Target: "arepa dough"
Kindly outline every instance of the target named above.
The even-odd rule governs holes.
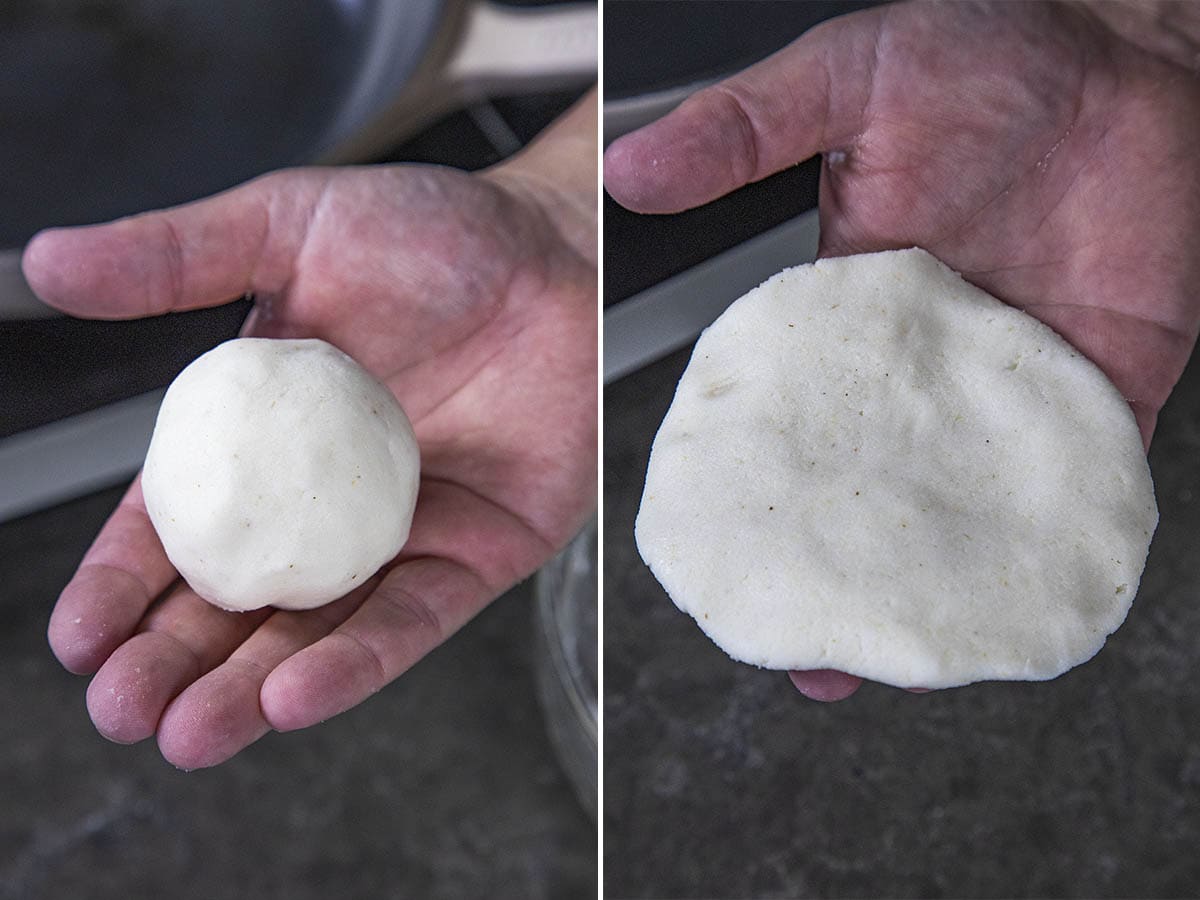
[[[635,532],[640,553],[679,608],[693,616],[707,635],[735,659],[774,669],[836,669],[893,685],[938,688],[991,679],[1049,679],[1092,657],[1127,616],[1158,519],[1153,487],[1139,432],[1129,406],[1102,372],[1045,325],[969,284],[925,251],[913,249],[831,259],[783,271],[737,301],[700,337],[653,446]]]
[[[225,342],[192,362],[169,387],[161,406],[141,477],[146,508],[170,560],[198,595],[220,607],[244,611],[269,605],[284,609],[307,609],[330,602],[362,584],[398,552],[408,537],[418,490],[419,453],[411,425],[392,393],[347,355],[324,341],[243,338]]]

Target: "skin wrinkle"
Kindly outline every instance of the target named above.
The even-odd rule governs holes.
[[[1084,110],[1083,87],[1086,70],[1081,66],[1077,75],[1074,107],[1069,121],[1055,141],[1050,142],[1046,150],[1025,171],[1016,171],[1005,183],[1003,188],[997,192],[964,221],[930,243],[928,249],[940,246],[953,238],[962,239],[963,235],[997,202],[1008,196],[1024,179],[1041,170],[1043,162],[1049,163],[1052,156],[1062,150],[1062,157],[1069,155],[1063,145],[1078,128]],[[1056,211],[1071,190],[1079,176],[1094,156],[1096,147],[1111,127],[1111,122],[1107,122],[1090,155],[1080,165],[1051,207],[1031,232],[1031,240],[1037,235],[1045,221]],[[1012,256],[1019,256],[1025,247],[1012,251]]]
[[[1079,14],[1087,16],[1110,33],[1151,57],[1168,59],[1181,69],[1181,75],[1200,76],[1200,51],[1196,32],[1200,31],[1200,17],[1188,20],[1184,11],[1196,12],[1191,4],[1176,1],[1171,3],[1136,1],[1132,2],[1098,3],[1082,0],[1074,5]],[[1152,26],[1149,32],[1143,29],[1147,24]]]
[[[1090,313],[1102,313],[1109,316],[1125,319],[1157,327],[1167,333],[1172,337],[1188,345],[1195,340],[1195,335],[1186,333],[1177,326],[1133,311],[1109,309],[1076,302],[1059,302],[1032,303],[1025,304],[1022,308],[1026,310],[1035,308],[1074,309],[1086,310]]]
[[[528,280],[525,293],[532,297],[544,292],[557,275],[569,274],[558,270],[569,266],[573,269],[582,266],[581,271],[594,275],[597,261],[588,258],[569,240],[556,241],[560,249],[568,251],[564,260],[558,259],[558,254],[549,252],[545,240],[531,241],[521,240],[521,247],[527,251],[520,267],[510,271],[505,290],[502,295],[507,297],[513,294],[518,279]],[[545,233],[551,231],[554,219],[545,203],[538,196],[550,192],[551,186],[533,173],[522,172],[520,178],[498,173],[501,177],[488,179],[508,190],[513,196],[521,199],[523,208],[534,213],[543,227],[534,230]],[[574,215],[578,214],[578,206],[568,198],[562,204]],[[593,224],[591,236],[594,241],[597,233]]]
[[[168,283],[167,297],[181,299],[184,295],[184,274],[185,260],[184,242],[170,217],[164,217],[161,221],[164,234],[164,254]],[[142,314],[146,316],[162,313],[161,300],[158,305],[151,294],[147,299],[146,308]]]
[[[294,338],[310,336],[314,327],[305,314],[304,291],[299,282],[305,269],[298,254],[307,252],[316,217],[315,205],[326,196],[332,176],[324,177],[316,198],[309,198],[298,204],[288,201],[285,195],[286,187],[279,184],[278,177],[273,174],[262,177],[262,182],[273,186],[265,201],[259,204],[264,220],[260,247],[256,253],[251,283],[257,292],[255,308],[244,324],[241,335],[268,336],[278,338]],[[295,216],[297,205],[302,209],[299,215],[302,223],[298,239],[294,234],[278,235],[275,222]],[[277,255],[287,259],[282,273],[273,272]],[[275,208],[282,205],[284,212]],[[269,274],[263,274],[264,266]]]
[[[271,669],[245,656],[239,656],[235,653],[214,669],[235,664],[243,667],[249,670],[258,682],[262,682],[270,673]]]
[[[710,98],[726,105],[736,124],[736,144],[739,150],[728,154],[732,180],[738,183],[757,180],[765,174],[760,172],[760,160],[758,124],[755,117],[748,111],[745,101],[734,85],[720,84],[711,88]],[[744,175],[737,172],[739,167],[744,170]]]
[[[528,332],[534,323],[521,316],[496,339],[496,349],[477,364],[469,373],[465,374],[455,383],[448,385],[446,393],[441,395],[411,420],[414,428],[423,423],[431,416],[444,411],[445,407],[474,383],[475,379],[494,362],[502,358],[511,344],[519,337]],[[514,283],[519,276],[514,272],[500,296],[507,298],[496,304],[490,318],[483,321],[465,336],[464,342],[478,337],[501,317],[501,312],[512,302],[511,298],[514,292]],[[536,296],[544,290],[549,283],[549,275],[539,268],[537,280],[529,286],[529,295]],[[404,373],[403,369],[384,376],[387,381]],[[532,305],[529,309],[531,314],[535,311]]]
[[[558,551],[558,545],[549,538],[531,519],[517,513],[501,502],[462,482],[439,476],[426,469],[422,475],[422,481],[434,484],[466,494],[485,504],[523,529],[527,536],[539,542],[541,552],[550,555]],[[492,580],[483,577],[478,569],[465,560],[444,554],[430,558],[440,558],[463,568],[490,585]],[[497,582],[501,589],[515,582],[516,577],[510,572],[504,574],[504,580]],[[426,556],[408,557],[404,561],[409,562]]]
[[[820,68],[824,88],[822,92],[823,102],[821,111],[819,115],[820,129],[818,148],[828,147],[830,143],[829,136],[830,118],[831,114],[833,83],[832,84],[830,63],[827,52]]]
[[[282,662],[314,641],[328,635],[347,620],[358,608],[350,601],[357,593],[359,602],[371,595],[381,582],[383,575],[377,572],[353,593],[325,606],[302,612],[287,610],[277,610],[252,634],[232,652],[226,662],[242,661],[251,662],[268,675],[274,669],[257,662],[255,657],[273,659]],[[282,641],[287,652],[282,652],[274,645]],[[394,568],[395,563],[385,565],[384,570]],[[196,684],[204,685],[203,679]]]
[[[866,75],[867,94],[858,114],[858,131],[851,143],[853,149],[861,148],[865,134],[871,124],[872,116],[876,94],[876,81],[882,50],[884,26],[890,11],[885,6],[883,13],[877,20],[873,37],[871,44],[872,48]]]
[[[260,204],[261,214],[261,221],[257,228],[258,237],[256,250],[248,284],[245,286],[247,291],[267,295],[275,293],[275,291],[267,288],[262,277],[262,269],[267,250],[271,243],[273,215],[272,208],[278,200],[278,192],[272,192],[267,202]],[[271,307],[267,304],[257,318],[262,320],[269,319]],[[257,297],[252,315],[259,312]]]
[[[370,647],[358,636],[342,625],[331,633],[325,640],[340,639],[348,643],[361,659],[365,659],[374,672],[374,677],[371,681],[368,690],[374,694],[390,681],[387,670],[377,652]]]
[[[265,202],[257,205],[261,212],[261,221],[258,227],[258,237],[257,247],[247,289],[273,296],[287,292],[296,266],[290,265],[282,283],[274,283],[276,279],[263,277],[263,266],[269,255],[268,251],[280,241],[275,238],[275,223],[277,219],[274,209],[277,204],[281,202],[282,193],[277,181],[273,182],[265,181],[271,176],[265,176],[264,182],[274,185]],[[268,303],[261,315],[261,319],[269,321],[271,308]],[[311,214],[305,218],[311,224]],[[308,233],[306,229],[302,244]]]
[[[545,260],[550,254],[545,252],[535,252],[530,245],[536,245],[538,251],[546,250],[540,240],[527,239],[527,234],[521,234],[515,244],[524,252],[519,264],[508,268],[504,273],[504,279],[500,285],[490,283],[496,276],[489,276],[489,283],[476,287],[475,292],[478,296],[491,299],[486,305],[486,310],[477,327],[467,334],[466,340],[481,333],[491,324],[513,303],[514,286],[518,278],[524,276],[528,277],[531,269],[537,273],[531,295],[538,295],[550,281]],[[492,194],[491,199],[496,202],[495,214],[514,220],[517,218],[511,199],[499,194]],[[537,204],[527,204],[524,209],[534,210],[542,222],[548,225],[544,210]]]
[[[307,269],[307,253],[312,235],[319,232],[322,221],[327,213],[330,200],[330,188],[335,175],[324,180],[315,199],[305,204],[303,217],[304,225],[299,245],[292,257],[292,268],[293,274]],[[282,286],[281,292],[288,293],[290,280]]]
[[[157,613],[160,607],[164,605],[177,591],[185,582],[172,567],[172,580],[156,595],[150,598],[150,602],[143,612],[139,621],[143,620],[152,615]],[[137,631],[130,631],[131,635]]]
[[[940,236],[933,239],[927,247],[931,252],[952,239],[961,240],[963,234],[998,202],[1008,196],[1018,184],[1021,178],[1021,174],[1014,174],[1004,185],[1002,189],[997,192],[985,202],[961,224],[953,226]],[[1007,268],[1002,266],[992,271],[999,271]]]
[[[1076,73],[1075,86],[1072,92],[1074,99],[1073,109],[1068,122],[1059,137],[1045,152],[1034,165],[1036,171],[1042,162],[1049,163],[1051,156],[1064,148],[1062,146],[1079,128],[1085,107],[1085,93],[1087,89],[1086,75],[1089,70],[1090,45],[1085,45],[1084,54]],[[1088,166],[1095,154],[1096,148],[1113,126],[1110,119],[1104,126],[1091,151],[1077,169],[1075,174],[1064,189],[1055,206],[1069,193],[1083,169]],[[1060,155],[1064,157],[1068,154],[1064,152]]]
[[[480,319],[480,327],[473,333],[477,333],[498,317],[512,301],[512,283],[518,273],[528,267],[540,265],[540,256],[530,251],[529,243],[542,243],[529,238],[528,229],[522,227],[516,235],[507,233],[499,240],[501,244],[516,248],[519,263],[503,271],[499,280],[495,271],[469,272],[468,302]],[[458,248],[458,253],[447,253],[443,264],[448,268],[457,265],[459,260],[476,255],[489,260],[494,254],[487,245],[496,240],[496,235],[481,235],[469,224],[467,228],[460,229],[459,241],[470,240],[469,246]],[[515,221],[519,221],[510,198],[489,184],[493,189],[485,196],[490,207],[487,213]],[[533,206],[536,213],[542,215],[540,207]],[[450,203],[453,198],[445,198],[443,202]],[[436,287],[431,283],[421,287]],[[484,247],[476,247],[481,242]],[[443,272],[438,277],[445,277]]]
[[[391,583],[386,577],[375,592],[386,607],[396,613],[403,619],[412,619],[421,627],[432,631],[438,644],[448,635],[439,617],[428,603],[416,594],[400,584]],[[469,570],[463,563],[454,563]]]
[[[185,658],[191,663],[194,673],[189,682],[212,668],[212,666],[206,666],[204,661],[196,650],[174,635],[167,631],[152,627],[144,630],[139,630],[138,634],[154,634],[164,639],[172,645],[183,650]]]
[[[1095,144],[1089,154],[1079,166],[1049,207],[1040,217],[1030,231],[1024,245],[1012,252],[1015,257],[1027,252],[1031,244],[1035,244],[1042,229],[1050,218],[1059,211],[1069,195],[1073,187],[1095,154]]]
[[[180,578],[176,588],[167,594],[144,615],[134,634],[164,634],[195,655],[200,673],[209,671],[221,662],[229,651],[223,648],[231,641],[236,641],[235,647],[240,645],[248,635],[247,626],[252,629],[263,623],[270,615],[270,609],[260,609],[243,612],[233,612],[210,606],[197,595]],[[209,648],[207,656],[202,656],[191,642],[196,640],[202,644],[205,638],[220,638],[222,642]]]
[[[131,569],[108,563],[94,562],[82,564],[77,572],[77,576],[90,572],[116,572],[133,579],[140,588],[147,604],[154,600],[155,596],[143,578]]]
[[[421,658],[422,652],[413,653],[410,647],[397,655],[403,662],[402,668],[392,672],[368,640],[356,633],[358,626],[353,615],[320,643],[326,650],[330,646],[324,642],[335,637],[348,640],[360,658],[365,654],[367,662],[375,674],[368,687],[369,693],[375,693]],[[427,604],[405,588],[404,593],[415,603],[427,610],[428,615],[424,616],[416,609],[387,597],[380,598],[388,604],[386,608],[399,612],[401,616],[414,619],[427,625],[432,621],[435,631],[435,642],[430,646],[435,646],[443,640],[448,632]],[[474,571],[459,564],[440,558],[431,558],[432,562],[447,562],[458,574],[468,576],[476,585],[475,593],[490,592],[490,588]],[[401,633],[393,633],[388,638],[393,641],[403,637],[412,637]],[[386,578],[371,598],[389,586]],[[395,578],[405,574],[402,569],[397,571]],[[461,589],[455,594],[460,598],[463,594]],[[353,671],[355,667],[345,667],[349,671]],[[309,649],[319,644],[312,644]]]
[[[531,315],[516,313],[502,322],[498,322],[490,333],[473,335],[483,343],[490,345],[486,359],[472,369],[472,378],[477,379],[488,376],[493,369],[503,369],[508,352],[514,347],[531,344],[536,347],[541,330],[547,325],[548,320],[562,318],[569,321],[571,316],[551,310],[543,310],[540,317],[531,311]],[[473,407],[478,403],[470,389],[477,386],[471,380],[458,384],[451,385],[449,392],[443,395],[438,405],[418,416],[417,420],[424,424],[430,417],[446,415],[447,410],[456,408],[455,403],[460,402],[464,405]]]
[[[583,199],[563,194],[551,180],[534,171],[524,171],[519,178],[501,170],[488,170],[482,177],[521,199],[527,208],[537,211],[541,220],[548,226],[555,220],[544,198],[550,196],[554,198],[554,203],[566,210],[573,220],[567,244],[580,264],[592,270],[596,269],[597,261],[594,256],[597,232],[595,221],[587,221],[594,208],[595,197],[589,206]],[[550,261],[547,254],[535,254],[535,260],[544,263]],[[589,256],[586,251],[589,246],[594,254]]]
[[[496,361],[504,356],[506,349],[504,345],[508,340],[501,340],[493,350],[459,378],[458,382],[448,385],[445,394],[436,395],[437,399],[425,410],[411,420],[414,429],[427,422],[429,418],[443,412],[446,405],[450,403],[464,391],[473,386],[475,379]],[[469,334],[468,339],[478,336],[492,322],[486,322]],[[507,335],[506,339],[515,338],[523,329],[518,329]],[[393,377],[401,373],[393,373]]]
[[[1074,257],[1088,250],[1092,249],[1104,239],[1100,236],[1096,236],[1081,244],[1076,245],[1067,255],[1051,259],[997,266],[984,269],[964,269],[959,272],[965,277],[970,276],[972,280],[1001,273],[1009,273],[1058,266],[1065,266],[1072,263]]]

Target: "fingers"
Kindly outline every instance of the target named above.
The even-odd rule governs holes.
[[[186,688],[166,707],[158,726],[158,743],[163,756],[177,767],[188,770],[213,766],[229,758],[271,730],[260,706],[261,688],[270,672],[290,656],[326,636],[359,606],[378,582],[372,580],[347,596],[324,607],[303,611],[275,611],[221,664]]]
[[[442,558],[422,558],[405,562],[390,571],[357,611],[325,638],[293,655],[272,671],[262,686],[261,700],[263,715],[272,728],[283,731],[307,727],[357,705],[412,666],[477,613],[495,593],[465,566]]]
[[[793,670],[788,673],[793,684],[802,694],[810,699],[822,702],[834,702],[846,699],[857,691],[863,682],[863,678],[834,670],[817,670],[797,671]],[[917,694],[930,693],[930,689],[918,687],[904,688],[906,692]]]
[[[174,208],[139,215],[100,225],[45,230],[34,237],[24,250],[23,267],[27,281],[42,300],[73,315],[98,318],[130,318],[215,305],[252,291],[276,292],[286,285],[327,177],[312,169],[272,174],[212,197]]]
[[[789,671],[789,677],[794,685],[802,694],[810,699],[823,702],[832,702],[846,699],[858,690],[862,683],[862,678],[833,670],[809,670],[807,671]]]
[[[60,595],[50,619],[47,636],[52,650],[65,668],[76,674],[94,673],[113,652],[132,635],[150,604],[176,579],[176,573],[166,556],[145,510],[139,480],[135,480],[85,555],[77,571]]]
[[[814,28],[786,48],[738,74],[695,94],[665,117],[614,142],[605,153],[605,186],[616,201],[640,213],[672,213],[698,206],[821,152],[850,144],[862,129],[862,114],[868,100],[879,11],[870,11],[836,19]]]
[[[190,686],[169,705],[159,724],[159,744],[165,757],[182,768],[195,768],[219,763],[270,730],[290,730],[309,726],[354,706],[393,680],[465,623],[504,588],[526,574],[549,550],[517,526],[510,514],[462,490],[434,479],[425,481],[411,538],[398,564],[335,604],[301,613],[276,613],[222,664]],[[455,561],[455,553],[472,563]]]
[[[181,581],[143,621],[139,632],[116,649],[93,678],[87,693],[88,711],[98,731],[110,740],[122,743],[135,743],[154,734],[166,704],[186,687],[223,660],[269,615],[269,609],[237,614],[218,609],[199,597]]]

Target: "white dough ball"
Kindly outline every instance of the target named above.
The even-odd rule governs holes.
[[[283,609],[308,609],[328,603],[360,585],[397,554],[408,537],[418,490],[419,452],[410,422],[391,392],[348,356],[324,341],[245,338],[228,341],[196,359],[172,382],[161,406],[141,477],[146,508],[169,559],[197,594],[220,608],[245,611],[270,605]]]

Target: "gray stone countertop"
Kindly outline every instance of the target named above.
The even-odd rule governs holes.
[[[990,683],[920,695],[869,683],[845,703],[822,705],[799,696],[784,674],[732,662],[671,602],[636,554],[632,530],[651,442],[688,358],[685,350],[609,386],[605,401],[605,895],[621,897],[1200,897],[1200,553],[1200,364],[1194,364],[1162,415],[1151,454],[1161,519],[1138,598],[1127,621],[1095,659],[1049,683]]]
[[[53,600],[122,491],[117,488],[0,526],[0,899],[99,900],[262,898],[586,898],[596,896],[595,828],[576,800],[552,753],[534,688],[531,591],[528,584],[506,595],[402,678],[356,709],[302,732],[269,735],[224,765],[186,774],[165,763],[152,740],[133,746],[112,745],[94,732],[83,705],[86,680],[61,670],[46,644],[44,632]]]

